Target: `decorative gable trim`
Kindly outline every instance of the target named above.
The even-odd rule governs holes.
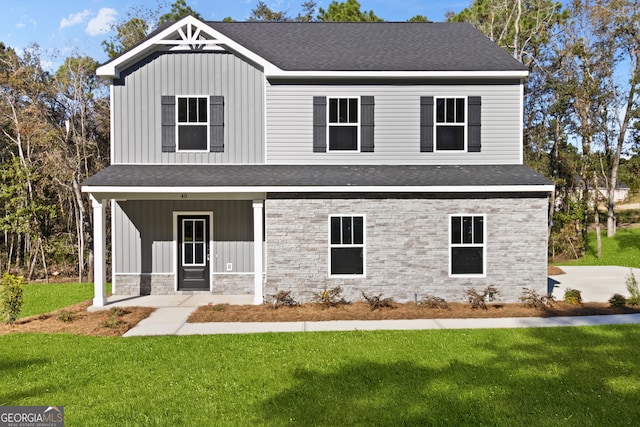
[[[282,70],[214,29],[205,23],[191,16],[187,16],[155,34],[135,47],[95,70],[98,76],[115,79],[119,77],[121,70],[157,51],[228,51],[235,52],[262,67],[266,73],[277,73]]]

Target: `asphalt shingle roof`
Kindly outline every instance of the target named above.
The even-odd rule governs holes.
[[[509,186],[552,185],[549,180],[524,165],[484,165],[450,166],[417,165],[413,166],[388,165],[257,165],[112,165],[83,182],[82,186],[145,187],[291,187],[379,187],[382,192],[385,187],[466,186],[473,188],[484,186]]]
[[[284,70],[291,71],[523,71],[528,69],[468,23],[430,23],[384,22],[362,23],[328,22],[303,23],[295,22],[277,23],[269,22],[206,22],[213,28]]]

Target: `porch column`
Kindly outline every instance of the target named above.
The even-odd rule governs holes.
[[[94,294],[93,305],[97,307],[101,307],[105,305],[107,300],[106,295],[106,235],[105,212],[105,200],[97,200],[91,195],[94,222],[93,227],[94,273]]]
[[[263,214],[264,200],[254,200],[253,203],[254,239],[254,305],[259,305],[263,303]]]

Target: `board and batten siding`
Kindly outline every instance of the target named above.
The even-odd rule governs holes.
[[[213,251],[211,255],[212,273],[249,273],[254,271],[253,244],[253,216],[252,201],[172,201],[152,200],[136,201],[132,200],[114,202],[113,218],[114,222],[113,241],[114,248],[113,261],[114,274],[145,274],[174,273],[175,267],[173,233],[173,212],[213,212]],[[232,270],[226,269],[228,263],[232,264]]]
[[[278,164],[442,164],[521,164],[522,86],[517,82],[507,84],[462,84],[404,85],[298,85],[273,84],[267,87],[267,163]],[[366,95],[375,97],[374,152],[335,152],[313,153],[313,96],[342,97]],[[446,151],[436,152],[420,152],[420,96],[447,97],[480,96],[482,104],[481,140],[482,150],[478,153]]]
[[[262,163],[264,156],[264,77],[262,72],[250,64],[232,54],[207,52],[203,53],[168,53],[154,56],[142,63],[125,71],[113,87],[113,153],[112,164],[151,163],[157,164],[186,163]],[[182,95],[203,96],[216,95],[224,97],[224,152],[182,153],[163,153],[161,138],[161,99],[162,95]]]

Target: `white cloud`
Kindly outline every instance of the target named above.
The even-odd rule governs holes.
[[[26,26],[23,22],[20,22],[16,23],[15,27],[19,29],[21,29],[25,27]]]
[[[89,21],[85,30],[86,33],[92,36],[103,34],[108,32],[112,29],[112,25],[116,22],[117,12],[115,9],[109,8],[101,8],[96,16]]]
[[[91,13],[85,9],[84,11],[76,13],[70,14],[68,18],[63,18],[60,22],[60,29],[67,27],[79,24],[83,22]]]

